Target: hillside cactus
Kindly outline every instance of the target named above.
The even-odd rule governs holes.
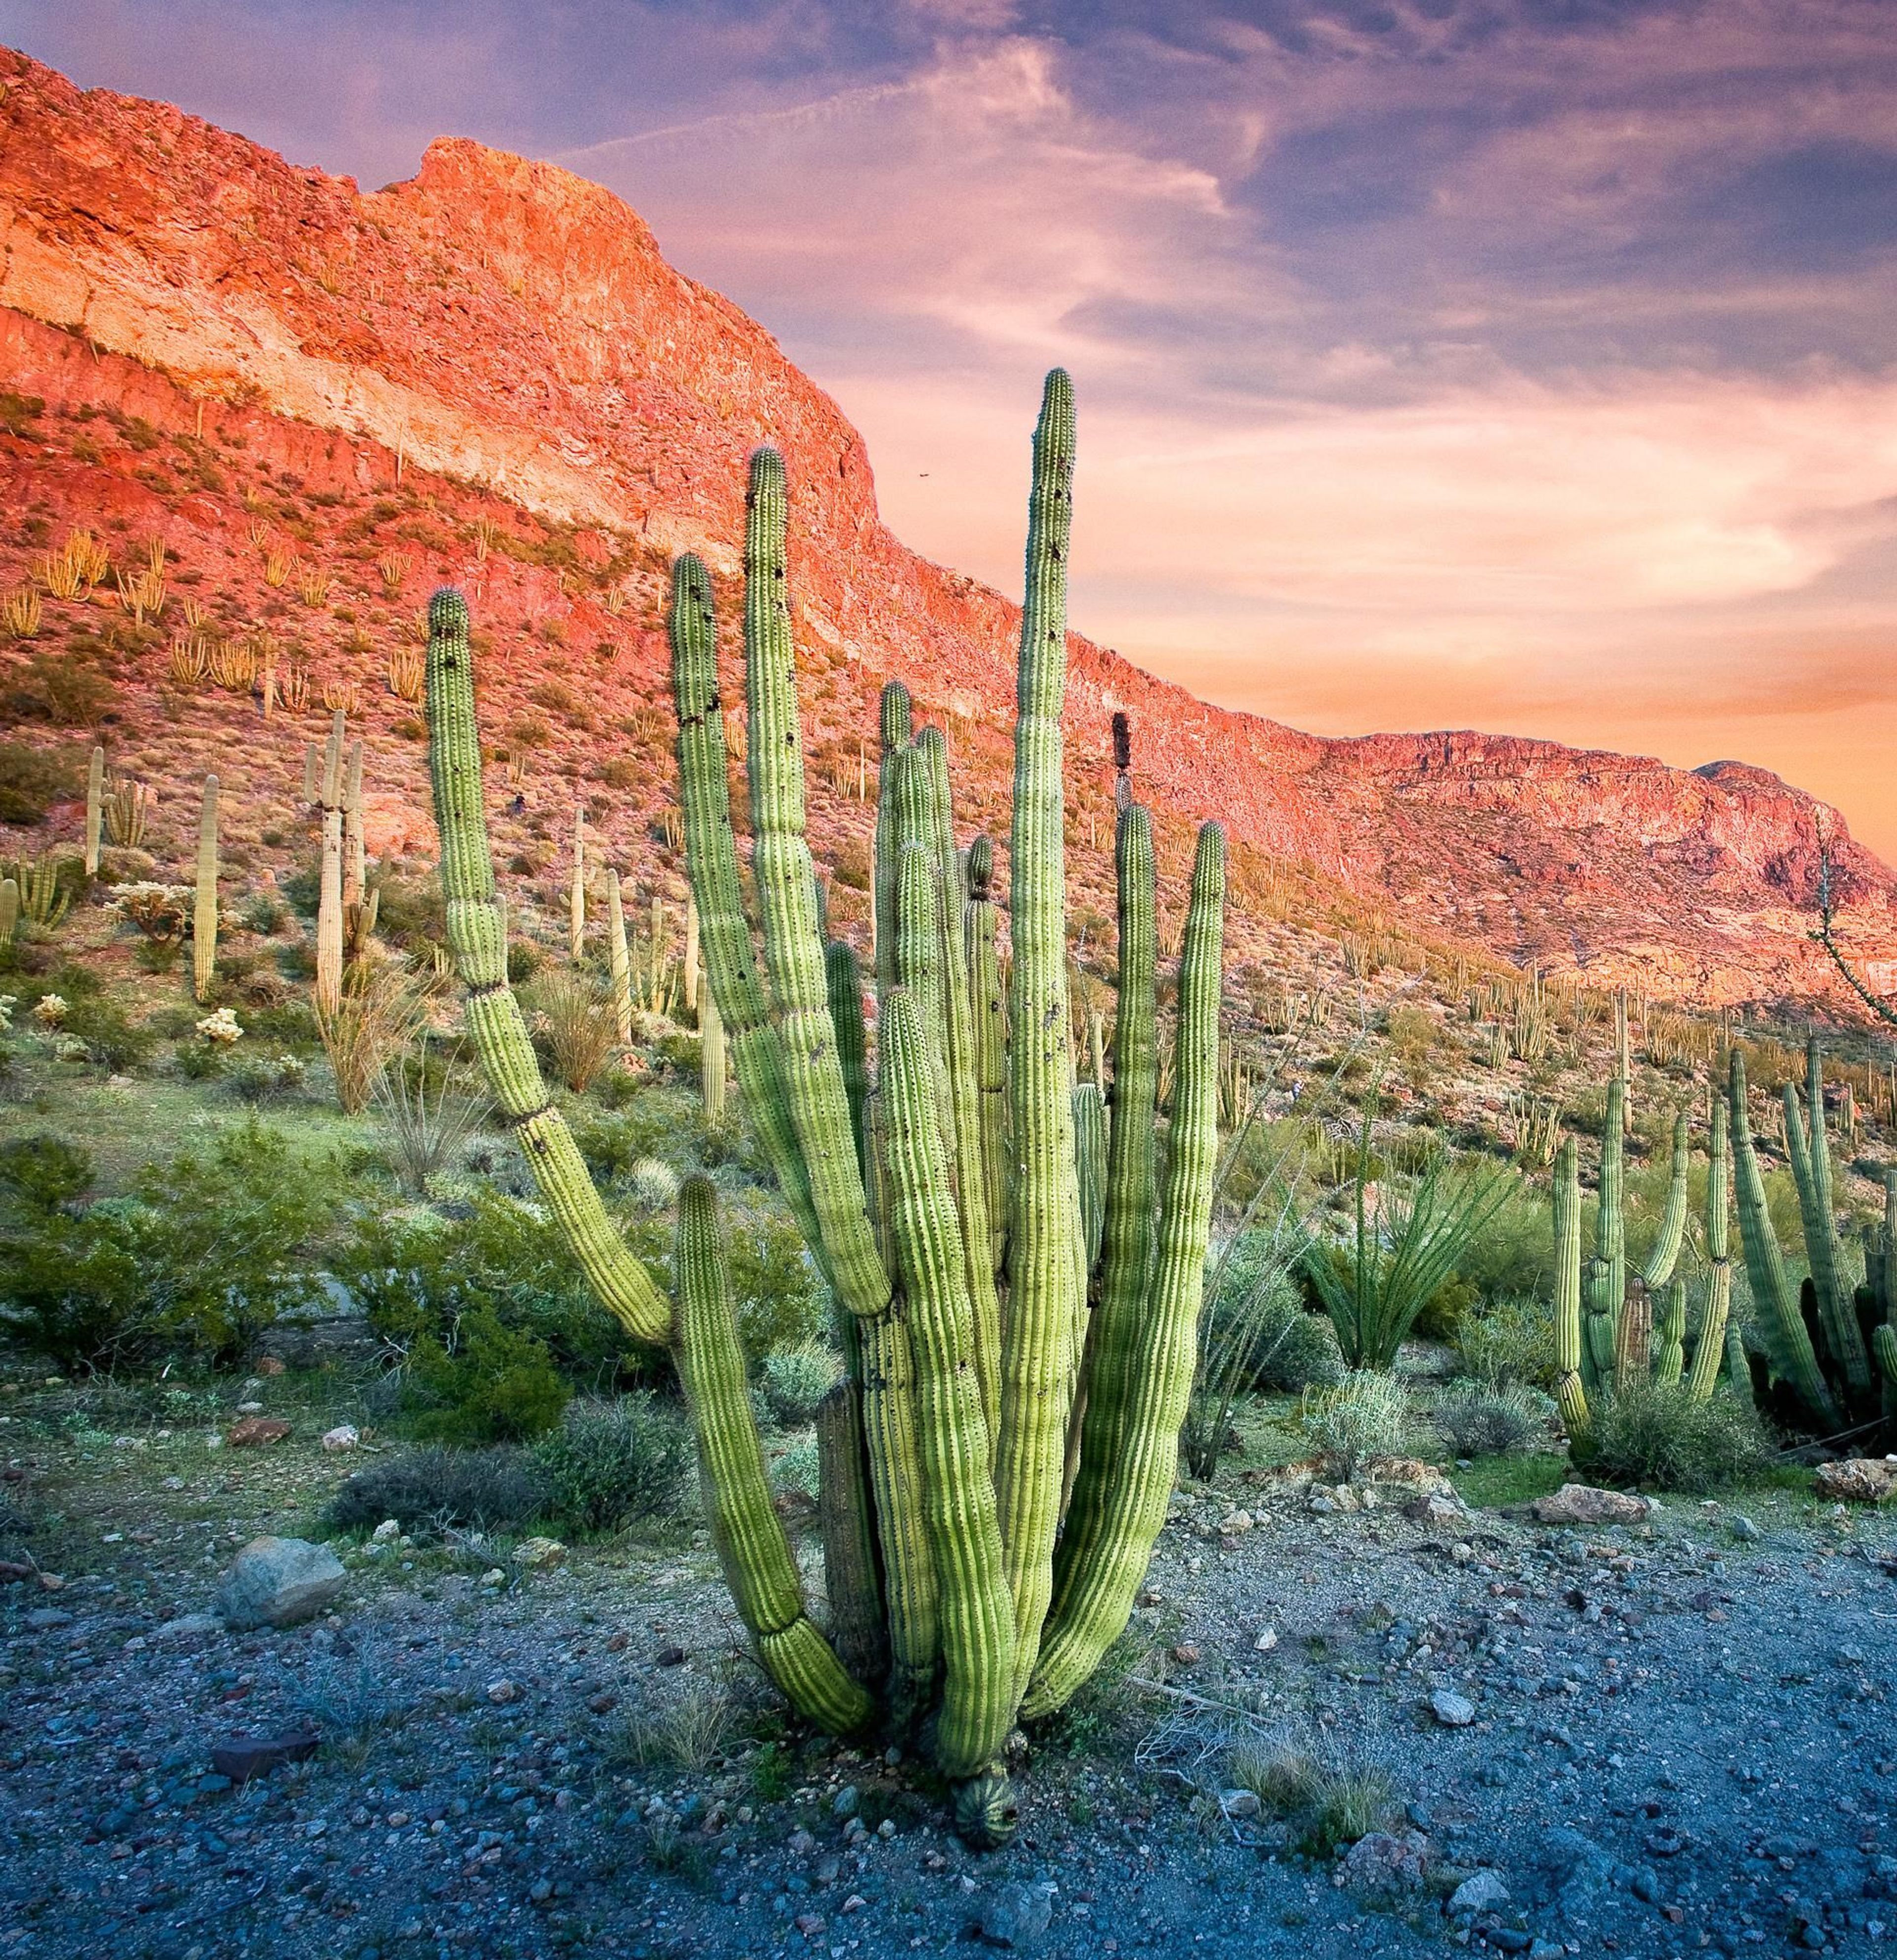
[[[820,1412],[818,1449],[831,1638],[810,1619],[764,1476],[710,1185],[691,1179],[682,1191],[673,1307],[613,1232],[540,1075],[505,975],[483,810],[466,606],[452,590],[432,602],[428,667],[431,754],[451,944],[467,994],[468,1027],[548,1204],[601,1300],[639,1340],[672,1344],[697,1427],[714,1538],[760,1660],[793,1707],[827,1728],[926,1736],[971,1842],[998,1843],[1013,1828],[1004,1745],[1015,1720],[1062,1707],[1125,1627],[1165,1511],[1194,1364],[1215,1159],[1225,870],[1222,832],[1200,832],[1184,942],[1174,1086],[1163,1199],[1155,1194],[1155,985],[1153,854],[1147,815],[1123,797],[1116,855],[1122,932],[1110,1125],[1096,1102],[1081,1115],[1089,1194],[1077,1157],[1067,969],[1062,737],[1073,421],[1070,383],[1050,375],[1035,438],[1018,694],[1009,918],[1013,956],[1004,1013],[987,843],[957,851],[945,743],[893,684],[883,703],[874,892],[876,1028],[872,1068],[854,956],[829,945],[806,828],[803,748],[791,643],[784,466],[771,449],[752,457],[744,556],[748,781],[762,957],[745,913],[731,819],[711,577],[694,555],[676,562],[670,619],[683,830],[706,973],[700,1017],[722,1026],[748,1118],[837,1307],[848,1373]],[[1099,1217],[1098,1271],[1086,1239]]]
[[[196,863],[192,931],[194,998],[205,1003],[214,983],[218,921],[218,825],[219,784],[216,775],[208,775],[203,785]]]
[[[106,788],[106,758],[103,746],[95,746],[91,751],[88,771],[85,807],[84,840],[84,870],[87,879],[96,878],[99,874],[103,830]]]

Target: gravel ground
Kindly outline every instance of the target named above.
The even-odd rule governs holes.
[[[295,1497],[323,1468],[300,1444],[207,1459],[200,1444],[99,1450],[85,1477],[42,1452],[14,1459],[64,1507],[65,1586],[0,1593],[0,1955],[402,1957],[432,1955],[883,1955],[1006,1938],[1041,1953],[1409,1954],[1462,1946],[1530,1955],[1865,1952],[1897,1933],[1897,1743],[1889,1731],[1897,1605],[1891,1520],[1777,1493],[1733,1508],[1675,1500],[1641,1526],[1562,1530],[1509,1512],[1416,1522],[1394,1509],[1317,1516],[1296,1490],[1269,1484],[1179,1497],[1129,1638],[1071,1715],[1026,1745],[1021,1837],[1006,1853],[977,1857],[943,1829],[941,1793],[917,1766],[799,1735],[783,1725],[747,1665],[703,1542],[585,1547],[554,1567],[483,1583],[498,1547],[351,1551],[351,1582],[333,1615],[285,1633],[163,1631],[207,1605],[218,1565],[245,1536],[289,1528]],[[1390,1792],[1382,1829],[1344,1857],[1306,1855],[1298,1830],[1228,1791],[1245,1745],[1295,1748]],[[323,1739],[315,1757],[233,1788],[210,1771],[214,1743],[307,1720]]]

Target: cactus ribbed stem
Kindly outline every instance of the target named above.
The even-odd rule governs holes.
[[[1709,1398],[1717,1380],[1730,1306],[1732,1278],[1728,1237],[1729,1176],[1728,1116],[1725,1102],[1715,1090],[1712,1099],[1707,1201],[1706,1239],[1710,1271],[1705,1314],[1685,1392],[1692,1400],[1703,1401]]]
[[[1085,1267],[1091,1274],[1100,1256],[1104,1217],[1107,1144],[1104,1103],[1098,1081],[1078,1083],[1072,1094],[1076,1164]]]
[[[366,884],[366,848],[364,827],[363,784],[364,746],[360,738],[349,745],[347,755],[343,799],[343,829],[342,900],[345,908],[363,903]]]
[[[846,940],[832,940],[825,948],[826,977],[829,1005],[860,1169],[867,1176],[868,1163],[865,1118],[868,1093],[867,1039],[863,1006],[862,975],[855,949]]]
[[[1626,1269],[1624,1214],[1624,1127],[1627,1085],[1623,1077],[1617,1077],[1609,1083],[1603,1127],[1597,1234],[1597,1255],[1606,1264],[1606,1300],[1612,1304],[1602,1310],[1616,1312],[1625,1290]]]
[[[683,1001],[688,1012],[695,1017],[699,1009],[698,985],[701,962],[698,915],[695,892],[688,884],[685,901],[683,955],[682,965]]]
[[[549,1101],[516,1000],[507,983],[505,942],[497,911],[484,807],[467,608],[459,593],[445,587],[431,600],[427,694],[431,769],[449,942],[466,995],[465,1021],[503,1114],[511,1122],[543,1198],[597,1297],[636,1338],[659,1344],[669,1338],[672,1318],[668,1303],[609,1221],[563,1118]]]
[[[1005,1264],[1009,1200],[1009,1162],[1007,1141],[1007,1007],[998,957],[996,908],[991,899],[992,845],[987,836],[977,836],[969,846],[967,868],[970,898],[964,922],[975,1036],[982,1153],[990,1235],[990,1271],[998,1276]]]
[[[1655,1240],[1641,1269],[1641,1278],[1650,1293],[1660,1293],[1671,1278],[1683,1241],[1688,1204],[1688,1189],[1690,1154],[1689,1125],[1685,1112],[1676,1115],[1672,1135],[1670,1180],[1666,1205]]]
[[[923,1509],[937,1578],[945,1682],[936,1749],[939,1768],[953,1780],[964,1780],[998,1762],[1013,1717],[1012,1606],[1007,1589],[989,1463],[987,1422],[975,1363],[974,1323],[961,1231],[949,1185],[947,1153],[937,1123],[935,1087],[918,1001],[899,986],[884,1004],[881,1078],[886,1102],[893,1229],[904,1289],[917,1382],[917,1435],[923,1473]]]
[[[1778,1370],[1788,1379],[1812,1411],[1825,1421],[1835,1425],[1839,1419],[1837,1405],[1820,1371],[1810,1336],[1784,1266],[1783,1258],[1768,1213],[1752,1134],[1743,1055],[1734,1047],[1730,1056],[1729,1097],[1737,1207],[1747,1271],[1768,1352]]]
[[[715,1127],[724,1122],[728,1060],[725,1032],[714,994],[707,988],[701,1001],[700,1020],[700,1043],[701,1094],[707,1124]]]
[[[925,1522],[922,1462],[917,1433],[915,1372],[904,1302],[898,1296],[885,1312],[858,1324],[862,1356],[863,1418],[883,1569],[891,1659],[889,1698],[891,1720],[899,1729],[907,1729],[919,1717],[933,1691],[939,1652],[937,1582]]]
[[[783,463],[776,450],[763,447],[752,455],[745,542],[745,654],[748,720],[748,776],[754,842],[753,856],[765,957],[773,994],[785,1092],[834,1285],[843,1304],[860,1316],[880,1312],[889,1298],[889,1284],[869,1221],[829,1009],[814,872],[806,832],[805,778],[797,708],[785,557],[786,507]]]
[[[1638,1274],[1630,1277],[1616,1322],[1614,1362],[1616,1390],[1623,1392],[1649,1381],[1652,1374],[1653,1312],[1651,1297]]]
[[[621,883],[616,868],[609,867],[607,873],[607,913],[610,990],[618,1038],[622,1043],[629,1042],[632,1035],[632,990],[631,956],[626,928]]]
[[[586,919],[585,814],[583,807],[576,807],[574,816],[572,854],[569,889],[569,957],[577,965],[584,956]]]
[[[1024,1685],[1036,1657],[1053,1584],[1052,1556],[1060,1511],[1068,1415],[1075,1382],[1078,1284],[1066,931],[1062,714],[1065,694],[1066,574],[1074,452],[1074,403],[1069,378],[1058,369],[1048,375],[1035,434],[1019,661],[1011,846],[1010,1136],[1015,1172],[1009,1250],[1010,1303],[1003,1352],[1003,1412],[996,1477],[1016,1629],[1015,1664]]]
[[[744,916],[729,792],[724,726],[719,695],[714,619],[709,573],[696,555],[685,553],[675,563],[669,618],[684,830],[692,885],[697,895],[701,939],[709,990],[717,1006],[745,1106],[801,1233],[827,1279],[830,1271],[809,1181],[790,1116],[777,1033],[770,1020],[749,929]]]
[[[321,841],[314,987],[314,1000],[319,1013],[334,1014],[339,1008],[342,991],[344,939],[343,897],[344,834],[343,780],[345,718],[342,711],[335,711],[323,768],[320,797]]]
[[[303,758],[300,800],[305,805],[314,805],[319,800],[319,752],[318,745],[313,742],[305,743]]]
[[[196,860],[193,916],[193,983],[195,998],[202,1004],[207,999],[214,984],[218,924],[218,780],[215,775],[207,775],[203,785]]]
[[[1582,1437],[1590,1427],[1590,1415],[1584,1384],[1581,1312],[1581,1210],[1576,1143],[1571,1137],[1561,1144],[1554,1171],[1553,1196],[1554,1227],[1553,1310],[1556,1399],[1570,1438]]]
[[[1754,1386],[1743,1335],[1736,1320],[1728,1318],[1725,1339],[1726,1379],[1734,1390],[1749,1404],[1754,1398]]]
[[[1654,1328],[1651,1376],[1656,1386],[1670,1388],[1679,1382],[1684,1367],[1684,1341],[1686,1315],[1685,1281],[1677,1276],[1668,1281],[1661,1294],[1661,1313]]]
[[[879,716],[881,745],[877,813],[874,843],[873,897],[874,956],[879,1003],[895,984],[897,872],[898,856],[897,786],[891,762],[910,746],[911,737],[911,704],[907,689],[899,682],[891,680],[882,690]]]
[[[1222,978],[1225,855],[1223,831],[1209,824],[1200,831],[1180,971],[1175,1090],[1156,1258],[1140,1325],[1120,1377],[1125,1397],[1120,1407],[1102,1406],[1095,1428],[1095,1398],[1107,1402],[1104,1379],[1092,1384],[1073,1502],[1060,1549],[1054,1605],[1022,1713],[1042,1715],[1062,1705],[1092,1672],[1107,1649],[1124,1629],[1164,1519],[1177,1469],[1178,1441],[1194,1375],[1218,1144],[1219,1010]],[[1095,1435],[1111,1446],[1111,1461],[1102,1461],[1091,1446]]]
[[[1800,1153],[1791,1149],[1808,1255],[1819,1316],[1832,1359],[1841,1367],[1851,1387],[1864,1391],[1871,1386],[1870,1365],[1854,1309],[1841,1278],[1827,1122],[1825,1110],[1821,1046],[1814,1036],[1806,1046],[1810,1132],[1804,1139],[1803,1174],[1800,1176]],[[1788,1149],[1797,1101],[1796,1090],[1787,1084]]]
[[[853,1677],[866,1680],[879,1679],[886,1672],[889,1655],[863,1437],[861,1392],[853,1380],[837,1383],[818,1405],[815,1424],[819,1471],[819,1515],[830,1636],[840,1661]]]
[[[798,1567],[774,1507],[754,1418],[712,1185],[695,1174],[681,1187],[675,1263],[679,1289],[675,1354],[682,1385],[692,1410],[711,1528],[733,1598],[768,1672],[798,1711],[842,1733],[861,1727],[874,1710],[869,1697],[846,1672],[828,1643],[805,1616]]]
[[[18,880],[10,876],[0,880],[0,946],[11,945],[17,930],[21,912],[21,899]]]
[[[88,772],[85,810],[84,869],[87,879],[96,878],[99,872],[103,834],[105,780],[105,752],[102,746],[95,746],[91,752]]]

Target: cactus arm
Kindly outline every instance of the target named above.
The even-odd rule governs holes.
[[[1603,1306],[1600,1309],[1616,1316],[1625,1291],[1626,1270],[1624,1211],[1625,1080],[1617,1075],[1609,1083],[1603,1128],[1597,1235],[1597,1256],[1607,1265]]]
[[[341,1001],[343,963],[343,829],[342,786],[344,713],[338,709],[335,714],[323,766],[320,804],[321,847],[313,998],[319,1013],[335,1013]]]
[[[1679,1383],[1684,1368],[1684,1337],[1686,1328],[1686,1300],[1684,1278],[1676,1276],[1667,1283],[1663,1292],[1661,1316],[1654,1328],[1654,1345],[1651,1363],[1651,1379],[1657,1386],[1670,1388]]]
[[[1656,1239],[1641,1270],[1641,1277],[1650,1293],[1660,1293],[1671,1278],[1683,1242],[1687,1209],[1690,1149],[1689,1121],[1683,1111],[1676,1115],[1673,1131],[1670,1181],[1666,1205]]]
[[[1897,1331],[1888,1322],[1878,1324],[1873,1330],[1873,1348],[1883,1384],[1887,1389],[1897,1389]]]
[[[1846,1291],[1841,1276],[1827,1122],[1824,1107],[1821,1046],[1815,1036],[1808,1040],[1806,1051],[1810,1125],[1808,1145],[1809,1201],[1803,1182],[1800,1184],[1801,1211],[1819,1310],[1834,1356],[1854,1389],[1868,1389],[1872,1371],[1854,1306]]]
[[[466,995],[466,1023],[504,1116],[512,1123],[543,1197],[595,1293],[635,1338],[656,1344],[668,1339],[672,1318],[667,1302],[612,1227],[561,1113],[549,1102],[516,1001],[508,983],[481,793],[481,761],[466,602],[457,591],[444,587],[431,601],[427,695],[431,770],[449,941]]]
[[[1107,1146],[1104,1106],[1099,1083],[1090,1081],[1076,1084],[1072,1097],[1075,1132],[1076,1172],[1081,1208],[1081,1223],[1086,1270],[1091,1274],[1099,1258],[1104,1227]]]
[[[89,765],[85,810],[84,867],[87,878],[97,878],[100,867],[103,828],[105,774],[105,752],[103,746],[95,745],[92,750]]]
[[[1728,1317],[1725,1336],[1725,1357],[1727,1380],[1733,1389],[1749,1402],[1753,1399],[1754,1386],[1743,1335],[1737,1319]]]
[[[992,847],[987,836],[977,836],[969,848],[968,869],[970,899],[964,921],[975,1033],[982,1153],[990,1227],[991,1273],[998,1276],[1005,1265],[1009,1205],[1009,1156],[1007,1145],[1007,1026],[1006,999],[998,957],[996,908],[991,899]]]
[[[915,1370],[905,1301],[898,1295],[883,1312],[857,1323],[861,1341],[863,1414],[883,1569],[891,1662],[888,1698],[891,1721],[899,1730],[913,1726],[932,1694],[939,1649],[939,1593],[923,1514],[923,1470],[917,1433]]]
[[[1124,1373],[1130,1395],[1120,1416],[1103,1411],[1102,1432],[1115,1441],[1111,1462],[1085,1448],[1059,1558],[1056,1605],[1023,1706],[1024,1714],[1044,1714],[1064,1704],[1124,1629],[1163,1521],[1177,1470],[1178,1440],[1194,1374],[1218,1146],[1219,1012],[1222,987],[1225,871],[1223,831],[1209,823],[1200,831],[1180,973],[1177,1079],[1157,1254],[1136,1353]]]
[[[1838,1419],[1838,1408],[1820,1370],[1797,1300],[1791,1291],[1780,1249],[1771,1222],[1750,1128],[1743,1055],[1736,1047],[1730,1060],[1729,1099],[1737,1209],[1747,1272],[1772,1357],[1814,1413],[1834,1426]]]
[[[203,786],[195,872],[193,927],[193,980],[195,998],[205,1003],[214,983],[218,924],[218,780],[214,774],[207,775]]]
[[[881,1036],[894,1232],[907,1300],[917,1380],[917,1434],[923,1468],[923,1513],[938,1582],[945,1679],[936,1748],[939,1768],[958,1782],[997,1764],[1013,1717],[1012,1603],[1007,1590],[989,1462],[987,1422],[974,1364],[974,1330],[961,1233],[950,1189],[924,1030],[917,1001],[900,986],[885,1001]]]
[[[701,1176],[693,1176],[680,1189],[675,1260],[679,1297],[675,1354],[697,1436],[701,1474],[713,1536],[734,1599],[767,1671],[797,1711],[837,1733],[862,1728],[874,1711],[871,1698],[845,1671],[830,1645],[805,1614],[797,1565],[773,1506],[748,1392],[713,1186]]]
[[[860,1171],[867,1166],[865,1109],[868,1092],[866,1032],[861,973],[855,950],[847,941],[833,939],[825,948],[827,992],[853,1134]]]
[[[881,696],[879,717],[881,743],[877,813],[873,853],[874,953],[879,1002],[896,983],[894,964],[896,937],[896,881],[898,855],[898,818],[892,760],[910,745],[911,705],[908,692],[899,681],[887,682]]]
[[[939,728],[924,729],[916,743],[916,755],[929,780],[934,842],[939,870],[939,930],[942,975],[943,1047],[952,1129],[946,1132],[953,1155],[954,1185],[974,1325],[974,1350],[991,1449],[999,1426],[1000,1314],[993,1265],[976,1014],[963,921],[967,905],[964,873],[954,842],[952,796],[945,742]]]
[[[1615,1324],[1614,1379],[1616,1391],[1624,1391],[1651,1379],[1652,1370],[1653,1311],[1651,1297],[1637,1274],[1630,1278]]]
[[[771,1024],[742,900],[736,848],[731,819],[724,727],[719,695],[714,619],[710,575],[699,558],[687,553],[675,562],[669,617],[682,816],[689,873],[696,899],[706,972],[747,1109],[801,1233],[828,1281],[829,1271],[809,1180],[790,1115],[777,1032]]]
[[[1003,1418],[996,1474],[1009,1584],[1015,1605],[1015,1669],[1023,1683],[1034,1662],[1052,1588],[1052,1555],[1060,1510],[1068,1414],[1074,1387],[1077,1258],[1066,936],[1062,714],[1066,663],[1066,565],[1070,528],[1074,422],[1071,382],[1058,369],[1048,375],[1035,436],[1019,663],[1011,844],[1010,1131],[1015,1172],[1009,1253],[1010,1300],[1003,1351]]]
[[[700,1012],[700,1064],[701,1097],[706,1123],[715,1126],[724,1122],[728,1055],[724,1029],[714,995],[707,987],[701,1001]]]
[[[818,1405],[815,1424],[819,1471],[819,1516],[830,1635],[842,1663],[857,1678],[876,1679],[886,1672],[888,1656],[881,1579],[862,1424],[862,1392],[854,1379],[837,1382]]]
[[[746,532],[745,641],[749,724],[748,767],[756,880],[765,956],[774,996],[783,1084],[834,1289],[844,1305],[859,1316],[880,1312],[889,1299],[889,1284],[872,1229],[830,1014],[814,870],[806,831],[806,789],[786,573],[786,501],[783,463],[776,450],[762,447],[752,455]]]
[[[1570,1438],[1586,1434],[1591,1419],[1582,1377],[1581,1271],[1581,1211],[1576,1144],[1571,1137],[1562,1141],[1555,1166],[1553,1190],[1554,1255],[1553,1309],[1556,1398]]]
[[[1703,1401],[1709,1398],[1717,1379],[1730,1306],[1731,1280],[1727,1215],[1730,1201],[1728,1117],[1724,1100],[1715,1092],[1712,1099],[1707,1201],[1706,1237],[1710,1272],[1705,1309],[1686,1391],[1691,1400]]]

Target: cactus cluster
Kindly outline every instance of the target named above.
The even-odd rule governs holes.
[[[681,1195],[673,1304],[615,1234],[540,1076],[505,974],[483,812],[466,603],[452,590],[433,600],[427,672],[431,752],[450,929],[475,1041],[546,1198],[601,1300],[638,1339],[672,1345],[698,1430],[707,1504],[732,1592],[763,1665],[796,1708],[832,1729],[926,1732],[971,1841],[999,1842],[1012,1828],[1003,1747],[1015,1720],[1063,1706],[1125,1625],[1165,1514],[1193,1368],[1216,1149],[1225,865],[1222,832],[1200,832],[1179,981],[1175,1090],[1159,1190],[1154,854],[1150,819],[1132,800],[1118,740],[1119,994],[1110,1085],[1076,1085],[1068,989],[1062,718],[1074,422],[1071,384],[1050,374],[1034,439],[1009,857],[1011,958],[1004,991],[990,842],[958,847],[945,743],[894,684],[885,692],[875,842],[873,1044],[855,952],[826,936],[821,893],[806,836],[803,749],[793,660],[783,463],[769,448],[751,459],[744,564],[748,789],[762,959],[741,902],[710,573],[695,555],[676,562],[670,616],[682,812],[720,1088],[727,1055],[750,1122],[837,1305],[847,1373],[818,1420],[828,1634],[812,1617],[764,1478],[710,1185],[689,1179]]]

